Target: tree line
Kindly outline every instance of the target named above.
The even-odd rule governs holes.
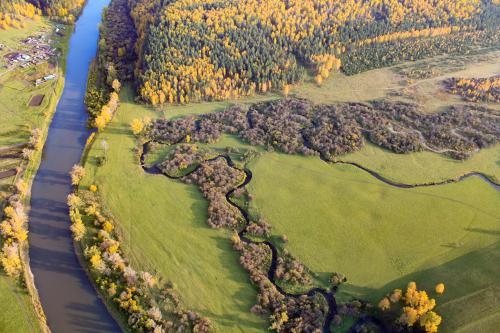
[[[370,104],[362,104],[316,105],[307,100],[291,98],[282,100],[254,104],[247,110],[235,105],[221,112],[173,120],[158,119],[147,126],[147,135],[151,140],[173,144],[179,142],[188,136],[191,142],[211,143],[217,141],[223,133],[234,134],[253,145],[262,146],[291,154],[318,155],[327,160],[334,160],[338,156],[361,149],[366,140],[397,153],[406,153],[424,150],[429,150],[445,153],[456,159],[464,159],[470,157],[475,151],[496,144],[500,139],[500,135],[495,120],[499,112],[477,106],[458,106],[439,113],[427,114],[421,112],[418,105],[399,102],[377,101]]]

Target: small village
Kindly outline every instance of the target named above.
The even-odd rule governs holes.
[[[44,32],[40,32],[25,39],[19,42],[19,45],[15,48],[9,47],[3,44],[0,44],[0,52],[4,53],[3,56],[3,65],[4,73],[9,72],[18,68],[27,69],[27,68],[39,66],[48,62],[56,57],[60,56],[60,52],[53,45],[52,35],[64,36],[63,27],[55,27],[52,33]],[[36,87],[48,81],[54,80],[57,76],[55,73],[50,73],[39,78],[37,78],[32,82]]]

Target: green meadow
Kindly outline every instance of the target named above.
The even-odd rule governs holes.
[[[347,276],[348,282],[339,289],[340,298],[357,297],[376,302],[386,293],[395,288],[403,288],[410,281],[415,281],[423,288],[432,290],[435,283],[444,282],[447,287],[446,294],[438,298],[439,310],[444,316],[443,331],[452,332],[466,322],[475,330],[478,326],[472,324],[487,325],[488,320],[498,323],[500,312],[497,301],[490,301],[500,295],[500,266],[494,263],[500,258],[500,196],[498,191],[477,176],[456,184],[414,189],[401,189],[384,184],[365,172],[348,165],[329,165],[316,158],[268,153],[250,165],[254,177],[248,188],[254,199],[252,206],[274,226],[273,233],[278,236],[285,234],[289,240],[286,247],[326,283],[331,272],[341,272]],[[478,297],[483,293],[490,297]],[[462,314],[467,309],[467,318]]]
[[[397,182],[411,184],[418,184],[443,181],[449,179],[454,179],[471,172],[481,172],[495,182],[500,183],[500,144],[479,151],[470,158],[466,160],[456,160],[441,154],[426,151],[408,154],[397,154],[369,143],[367,143],[361,150],[341,157],[338,160],[357,163],[382,175],[386,178]]]
[[[13,279],[5,276],[2,271],[0,275],[0,331],[5,332],[28,332],[32,333],[37,332],[41,332],[37,317],[33,308],[30,297],[25,289],[20,288]]]

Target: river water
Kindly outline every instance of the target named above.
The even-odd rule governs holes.
[[[69,172],[73,165],[79,162],[88,133],[86,126],[86,112],[83,102],[89,65],[96,52],[98,37],[98,27],[103,9],[110,0],[88,0],[83,12],[76,24],[70,43],[67,65],[65,87],[54,117],[45,146],[42,163],[33,184],[29,227],[30,265],[51,332],[120,332],[119,328],[98,296],[76,256],[69,228],[70,224],[66,199],[71,190]]]

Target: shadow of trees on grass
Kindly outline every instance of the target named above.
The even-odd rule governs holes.
[[[386,294],[397,288],[403,290],[410,281],[415,281],[418,287],[427,291],[431,297],[436,298],[437,304],[436,311],[443,316],[443,322],[440,328],[440,332],[456,332],[458,328],[468,325],[472,325],[476,322],[493,314],[500,314],[500,240],[491,245],[462,255],[441,265],[415,272],[396,279],[377,289],[353,285],[348,283],[340,287],[339,291],[344,294],[364,299],[368,298],[376,304]],[[472,232],[477,232],[500,236],[500,231],[494,230],[485,230],[478,228],[466,229]],[[446,292],[442,295],[436,295],[434,291],[435,285],[442,282],[446,285]],[[495,325],[500,325],[500,316],[495,321]]]

